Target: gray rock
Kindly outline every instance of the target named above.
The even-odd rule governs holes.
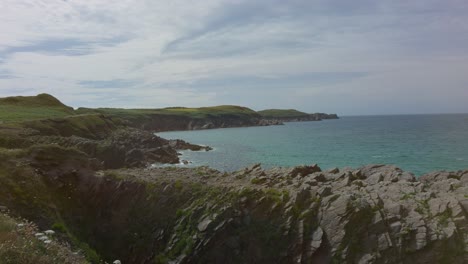
[[[51,230],[47,230],[43,232],[46,233],[44,234],[51,236],[49,235],[54,235],[55,233],[55,231]]]
[[[367,182],[372,185],[376,184],[384,180],[384,178],[382,174],[380,173],[376,173],[372,175],[367,178]]]
[[[200,223],[199,223],[197,227],[200,232],[205,232],[208,228],[209,226],[213,221],[210,216],[205,217]]]
[[[328,196],[332,194],[332,188],[329,186],[323,186],[325,187],[321,187],[318,191],[318,194],[320,197],[324,197]]]

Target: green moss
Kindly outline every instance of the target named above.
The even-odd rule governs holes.
[[[442,227],[447,227],[452,216],[452,210],[449,208],[447,208],[447,210],[441,214],[437,216],[438,222]]]
[[[272,188],[270,188],[265,191],[267,198],[273,201],[277,204],[282,204],[286,202],[289,197],[289,193],[285,190],[280,191],[280,190]]]
[[[125,176],[121,174],[120,174],[118,170],[108,170],[104,171],[104,176],[118,181],[126,179],[125,178]]]
[[[160,253],[162,254],[159,254],[155,257],[154,262],[156,264],[165,264],[169,263],[170,260],[168,256],[167,257],[164,253]]]
[[[79,248],[83,253],[83,254],[89,262],[94,263],[101,263],[101,259],[100,257],[95,250],[91,248],[88,244],[82,241],[75,236],[73,232],[71,232],[67,225],[65,223],[61,218],[62,217],[58,216],[58,221],[53,224],[52,227],[55,230],[67,236],[71,241],[74,246]]]
[[[264,179],[257,178],[253,178],[253,180],[252,178],[250,182],[253,184],[257,184],[256,185],[258,184],[262,184],[264,181]]]
[[[14,220],[7,216],[3,214],[0,214],[0,233],[5,232],[10,232],[14,230],[16,225]]]
[[[410,199],[414,199],[414,198],[416,194],[417,193],[411,192],[413,193],[403,193],[401,198],[399,199],[405,201]]]
[[[174,184],[175,189],[179,191],[183,189],[183,184],[181,180],[176,180]]]

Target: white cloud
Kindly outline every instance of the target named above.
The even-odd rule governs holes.
[[[408,91],[413,91],[415,100],[422,103],[404,110],[417,112],[426,107],[425,103],[441,96],[456,103],[464,96],[468,81],[463,73],[468,62],[468,19],[463,11],[468,9],[464,1],[386,1],[377,3],[366,0],[355,1],[345,6],[339,1],[220,1],[216,0],[192,1],[123,1],[91,0],[87,1],[39,0],[2,0],[0,4],[0,73],[8,78],[0,79],[0,95],[27,94],[50,92],[72,105],[103,106],[128,106],[211,105],[220,103],[247,104],[255,108],[260,106],[287,107],[284,103],[294,104],[306,110],[321,110],[309,106],[307,102],[336,112],[359,113],[366,111],[382,112],[377,106],[359,110],[364,100],[384,102],[386,97],[406,103]],[[338,83],[296,82],[298,76],[317,73],[342,73],[367,72],[366,76]],[[274,78],[286,84],[290,79],[292,84],[274,92],[260,82]],[[111,84],[114,79],[129,83],[129,87],[92,87],[91,83],[102,81]],[[249,83],[250,90],[221,80],[244,80],[256,79],[259,83]],[[257,94],[272,92],[267,102],[256,102],[249,97],[249,92]],[[223,84],[218,87],[203,87],[206,80]],[[439,111],[451,111],[448,105]],[[334,103],[324,104],[324,99]]]

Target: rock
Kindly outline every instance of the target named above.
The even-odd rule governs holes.
[[[367,264],[374,263],[373,260],[374,260],[374,256],[372,254],[366,253],[368,254],[365,254],[359,259],[358,264]]]
[[[384,178],[382,174],[380,173],[376,173],[372,175],[367,178],[367,182],[372,185],[376,184],[384,180]]]
[[[205,217],[200,223],[199,223],[197,227],[200,232],[205,232],[209,226],[213,221],[210,216]]]
[[[327,186],[323,187],[318,190],[318,194],[320,197],[324,197],[328,196],[332,194],[332,188],[330,186]]]
[[[5,206],[0,206],[0,212],[4,212],[8,211],[8,208]]]
[[[120,260],[116,260],[111,263],[115,264],[121,264],[121,261]]]
[[[313,233],[311,242],[310,243],[310,255],[314,254],[319,248],[321,246],[322,242],[322,238],[324,233],[322,229],[323,228],[318,227]]]
[[[208,151],[212,150],[212,148],[208,146],[203,146],[189,143],[183,140],[177,139],[173,140],[169,140],[168,142],[171,147],[177,150],[183,150],[200,151],[205,150],[203,151]]]
[[[48,237],[46,236],[40,236],[39,235],[38,240],[43,241],[44,241],[48,240]]]
[[[465,173],[461,175],[463,176],[460,177],[460,181],[463,183],[465,184],[463,185],[468,185],[468,172]]]
[[[296,202],[298,204],[304,204],[311,196],[311,187],[308,185],[303,184],[300,188],[297,195]]]
[[[55,231],[51,230],[46,230],[44,233],[47,235],[54,235],[55,233]]]
[[[402,227],[402,223],[399,221],[395,222],[391,224],[390,225],[390,229],[392,232],[392,233],[396,234],[400,232]]]
[[[332,174],[336,174],[340,172],[340,170],[339,169],[335,167],[336,168],[329,169],[327,172]]]
[[[293,168],[291,172],[288,174],[292,177],[301,176],[305,176],[309,174],[311,174],[315,172],[321,172],[321,171],[320,167],[316,164],[314,164],[310,166],[300,166]]]
[[[325,175],[321,173],[313,173],[311,176],[312,179],[318,182],[325,182],[327,181],[327,177],[325,177]]]
[[[387,233],[383,233],[385,234],[381,234],[378,239],[378,247],[379,251],[383,251],[391,247],[392,245],[391,239],[389,234]]]

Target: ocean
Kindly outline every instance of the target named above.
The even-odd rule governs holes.
[[[368,164],[392,164],[418,175],[437,170],[453,170],[468,169],[468,114],[443,114],[439,115],[412,115],[343,117],[339,119],[316,122],[289,122],[282,126],[235,128],[190,131],[165,132],[156,134],[167,139],[182,139],[192,143],[211,146],[214,150],[207,152],[182,151],[182,159],[193,162],[187,166],[207,166],[224,171],[234,171],[256,163],[261,163],[263,167],[280,166],[284,167],[317,163],[323,169],[338,167],[357,167]]]

